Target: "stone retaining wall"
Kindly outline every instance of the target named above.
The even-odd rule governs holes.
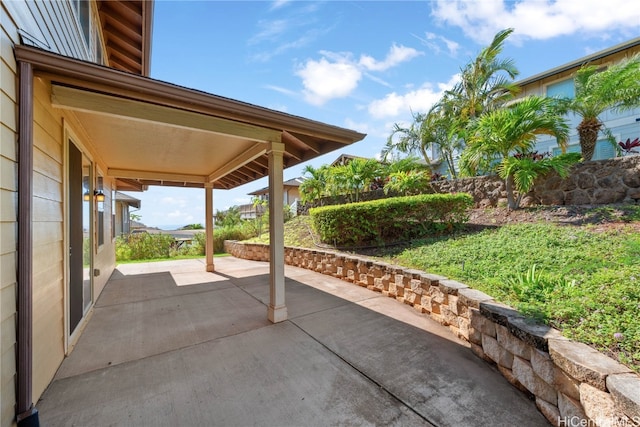
[[[537,205],[570,205],[619,203],[625,201],[640,200],[640,155],[629,156],[596,161],[582,162],[572,167],[571,174],[565,179],[561,179],[554,171],[538,180],[533,190],[523,197],[521,204],[523,207]],[[505,183],[496,175],[438,181],[432,182],[432,190],[437,193],[446,193],[465,192],[473,196],[475,208],[493,207],[506,204]],[[361,200],[367,200],[387,197],[382,190],[362,193]],[[319,204],[347,203],[346,197],[324,198]],[[299,204],[299,214],[306,214],[314,204]]]
[[[286,247],[284,263],[336,277],[383,294],[409,305],[447,327],[458,337],[470,343],[471,350],[479,357],[495,365],[508,381],[535,400],[537,406],[553,426],[640,426],[640,377],[625,366],[584,344],[566,339],[556,330],[549,327],[531,323],[515,310],[495,301],[491,297],[464,284],[444,277],[338,252]],[[225,251],[239,258],[261,261],[269,261],[269,246],[264,244],[245,244],[234,241],[225,241]]]

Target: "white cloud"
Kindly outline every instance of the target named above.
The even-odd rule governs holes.
[[[456,56],[457,53],[460,47],[459,43],[458,43],[443,36],[430,32],[426,32],[424,37],[413,35],[423,43],[426,46],[431,50],[438,54],[442,51],[441,44],[443,44],[446,49],[451,56]]]
[[[436,0],[432,12],[433,16],[451,25],[460,27],[466,34],[482,43],[490,42],[497,31],[510,27],[515,28],[514,38],[544,39],[584,32],[601,32],[603,37],[607,32],[620,32],[625,30],[636,34],[640,20],[640,2],[624,0],[557,0],[553,1],[527,0],[514,1],[500,0],[467,1],[461,0]]]
[[[412,48],[408,48],[401,45],[393,44],[384,60],[378,61],[369,55],[362,55],[359,61],[355,61],[351,53],[320,51],[322,57],[318,60],[310,59],[299,65],[295,73],[302,81],[304,88],[303,92],[306,101],[314,105],[322,105],[331,99],[347,97],[356,89],[365,71],[369,71],[366,76],[382,85],[389,86],[385,81],[371,74],[371,72],[384,71],[401,63],[408,61],[422,53]]]
[[[274,10],[282,8],[290,2],[290,0],[274,0],[270,8],[270,10]]]
[[[302,78],[304,89],[303,91],[306,101],[314,105],[322,105],[330,99],[347,97],[356,87],[362,76],[361,72],[356,65],[351,62],[343,60],[335,62],[331,62],[324,57],[319,60],[309,60],[296,71],[296,75]]]
[[[401,63],[410,60],[415,57],[423,54],[415,49],[399,45],[393,44],[383,61],[377,61],[372,57],[368,55],[362,55],[360,59],[359,64],[369,71],[384,71]]]
[[[247,43],[250,45],[258,44],[264,41],[277,39],[281,35],[289,30],[291,26],[289,21],[284,19],[278,20],[264,20],[259,22],[258,25],[261,30],[256,34],[249,39]]]
[[[442,96],[445,91],[452,88],[459,78],[459,75],[455,75],[447,82],[434,85],[429,82],[423,84],[420,88],[401,94],[394,92],[387,94],[384,98],[371,102],[368,107],[369,113],[374,117],[379,119],[383,118],[396,117],[412,112],[424,112],[430,109]]]
[[[161,198],[161,204],[164,205],[176,205],[181,207],[186,206],[187,202],[187,200],[183,198],[179,197],[176,197],[166,196]]]

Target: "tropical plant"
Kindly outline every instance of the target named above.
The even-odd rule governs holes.
[[[319,168],[315,168],[308,164],[303,170],[304,178],[303,182],[299,185],[299,191],[301,196],[301,200],[304,204],[315,200],[320,199],[326,195],[327,186],[329,175],[329,165],[323,165]]]
[[[519,73],[512,58],[502,59],[497,56],[502,52],[504,43],[508,36],[513,32],[513,27],[497,32],[490,44],[482,50],[474,60],[461,69],[460,80],[447,95],[458,110],[458,114],[463,121],[473,120],[485,112],[496,109],[512,98],[519,90],[518,86],[513,83],[513,80]]]
[[[574,98],[565,98],[560,101],[560,108],[564,111],[571,111],[579,115],[582,119],[577,127],[583,160],[588,161],[592,159],[599,133],[603,132],[607,139],[617,148],[616,141],[599,117],[607,110],[611,110],[619,112],[635,108],[640,105],[640,53],[601,70],[597,65],[586,65],[580,68],[574,76],[575,94]]]
[[[420,158],[412,155],[402,158],[394,159],[393,161],[387,162],[382,163],[382,174],[388,176],[394,173],[401,172],[407,172],[417,170],[430,170],[429,166],[423,162]]]
[[[554,136],[557,140],[560,147],[565,150],[569,130],[566,120],[555,108],[555,101],[550,98],[532,96],[519,99],[507,107],[494,110],[486,113],[479,117],[474,127],[474,132],[468,143],[467,147],[462,155],[465,162],[473,167],[482,164],[491,169],[497,169],[501,176],[505,181],[509,209],[515,209],[519,208],[519,200],[514,197],[514,176],[518,170],[524,170],[522,161],[509,156],[513,154],[530,152],[535,144],[536,136],[544,134]],[[531,179],[522,176],[518,179],[522,185]],[[526,173],[530,176],[536,170],[530,170]]]
[[[631,138],[628,138],[625,142],[619,141],[621,142],[618,142],[619,147],[623,150],[626,155],[628,155],[632,153],[637,153],[639,152],[633,149],[636,148],[640,148],[640,138],[635,138],[632,142]]]
[[[553,170],[557,172],[560,177],[564,179],[569,175],[571,166],[577,163],[581,160],[581,153],[564,153],[554,157],[550,157],[538,155],[534,156],[520,155],[516,155],[509,157],[499,164],[497,168],[498,173],[501,178],[506,180],[512,177],[515,188],[518,192],[518,196],[515,200],[515,208],[519,207],[522,197],[531,190],[536,179],[540,176],[545,175]]]
[[[230,227],[240,224],[242,220],[241,218],[240,209],[238,206],[233,206],[225,211],[216,211],[215,219],[215,223],[217,226]]]
[[[371,183],[381,174],[382,168],[381,164],[376,159],[369,159],[355,158],[346,164],[333,167],[330,174],[333,179],[333,183],[338,189],[340,194],[346,194],[355,202],[359,201],[361,193],[368,190]]]
[[[424,139],[423,124],[427,115],[420,113],[413,113],[413,122],[407,126],[395,123],[391,134],[388,138],[385,146],[381,152],[383,161],[387,161],[392,157],[393,153],[398,152],[411,155],[417,153],[421,155],[429,168],[431,168],[431,159],[428,151],[433,141]]]
[[[431,180],[431,176],[428,171],[420,170],[411,170],[405,171],[395,172],[389,175],[388,180],[385,184],[384,189],[385,194],[389,194],[391,192],[404,196],[415,195],[423,193],[430,187]]]
[[[395,151],[410,154],[419,152],[430,167],[433,160],[429,154],[430,149],[436,149],[447,164],[447,168],[451,177],[457,177],[455,155],[463,149],[470,123],[485,112],[493,110],[512,98],[519,88],[512,81],[519,74],[512,59],[501,59],[497,57],[502,51],[504,42],[514,29],[505,29],[496,34],[491,44],[483,49],[476,58],[461,69],[459,82],[450,90],[445,92],[442,98],[426,113],[414,113],[412,124],[405,126],[396,123],[382,151],[384,160]]]

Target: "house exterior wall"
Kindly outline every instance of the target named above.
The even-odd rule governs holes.
[[[1,48],[0,69],[0,236],[0,388],[0,425],[7,426],[12,424],[15,413],[16,332],[15,328],[16,316],[16,294],[17,280],[16,276],[17,260],[17,118],[17,65],[13,56],[12,45],[17,41],[18,35],[17,28],[5,8],[5,2],[1,2],[0,11],[0,44]]]
[[[16,351],[16,298],[18,161],[17,157],[18,137],[18,70],[12,48],[23,41],[54,52],[86,60],[94,59],[74,12],[73,6],[70,1],[47,2],[14,2],[2,2],[0,8],[1,70],[0,103],[0,332],[0,426],[15,425]],[[65,323],[66,251],[65,204],[65,127],[82,136],[81,129],[72,117],[51,106],[51,86],[46,79],[36,76],[34,80],[33,167],[32,235],[33,239],[33,402],[37,401],[55,374],[64,357],[68,347]],[[104,245],[94,245],[94,267],[102,273],[94,278],[93,289],[94,302],[115,266],[114,240],[112,238],[111,203],[108,198],[104,204]],[[104,180],[104,194],[111,195],[112,182]],[[96,14],[94,1],[91,14]]]
[[[640,117],[640,107],[626,112],[615,112],[610,110],[603,113],[600,118],[612,132],[617,141],[624,141],[628,138],[633,139],[640,136],[640,123],[635,120]],[[520,96],[536,95],[547,96],[548,88],[552,85],[572,78],[578,67],[576,67],[535,81],[521,86]],[[592,61],[591,64],[599,66],[605,66],[619,62],[623,59],[640,52],[640,45],[612,54],[600,59]],[[567,118],[570,126],[569,151],[580,151],[578,134],[576,128],[580,122],[580,117],[574,114],[568,114]],[[599,140],[593,160],[615,157],[615,149],[601,136],[601,140]],[[541,152],[553,152],[558,147],[555,139],[545,136],[538,139],[534,150]]]
[[[86,148],[89,144],[74,116],[51,106],[51,82],[36,75],[34,82],[34,120],[33,235],[33,398],[36,402],[53,378],[66,353],[73,343],[66,344],[65,312],[66,266],[66,243],[67,229],[65,225],[66,213],[65,190],[66,186],[65,173],[67,166],[65,140],[67,133],[89,158],[93,159],[93,153]],[[93,269],[101,274],[93,276],[93,302],[97,299],[115,266],[115,241],[112,237],[111,206],[110,194],[114,184],[103,176],[103,191],[106,197],[103,203],[104,219],[102,226],[103,244],[98,244],[99,226],[97,212],[97,203],[93,202],[92,234]],[[99,174],[105,167],[92,161],[94,182]]]

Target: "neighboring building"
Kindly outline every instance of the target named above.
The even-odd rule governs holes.
[[[301,177],[297,177],[283,182],[283,203],[290,206],[292,204],[296,202],[300,199],[300,195],[299,188],[301,184],[305,179]],[[261,200],[269,200],[269,189],[270,188],[266,187],[247,194],[256,197]]]
[[[300,199],[299,187],[305,178],[297,177],[283,182],[283,205],[289,206],[289,208],[294,215],[297,210],[297,204]],[[266,211],[265,205],[251,203],[238,206],[241,219],[254,219],[259,216],[263,215]],[[247,194],[261,201],[269,201],[269,188],[266,187]]]
[[[640,37],[581,58],[516,82],[521,89],[518,97],[531,95],[548,96],[561,96],[572,97],[574,93],[574,83],[573,78],[576,71],[585,64],[591,64],[604,67],[640,53]],[[606,111],[600,118],[606,126],[612,133],[617,141],[624,141],[628,138],[633,139],[640,136],[640,107],[623,112]],[[570,112],[567,117],[570,125],[570,134],[567,152],[580,152],[579,139],[576,128],[580,122],[580,117]],[[616,157],[618,151],[600,134],[601,139],[597,143],[592,160],[597,160]],[[540,136],[534,150],[543,153],[560,154],[561,151],[553,137],[545,136]],[[435,172],[447,176],[448,172],[446,163],[441,157],[437,147],[432,147],[431,154]]]
[[[267,176],[277,195],[281,189],[283,168],[292,166],[361,140],[364,134],[149,78],[149,65],[153,1],[62,0],[58,1],[3,1],[0,6],[1,67],[0,94],[0,295],[1,317],[0,426],[27,425],[38,418],[35,404],[78,339],[101,292],[115,267],[116,220],[106,220],[118,216],[116,191],[143,191],[150,185],[192,187],[204,189],[208,232],[206,269],[213,272],[212,220],[213,216],[212,189],[231,189]],[[274,260],[283,260],[284,246],[274,243],[268,318],[275,322],[287,319],[284,297],[284,267]],[[281,227],[270,232],[273,242],[281,242]],[[274,207],[273,217],[282,215],[281,207]]]
[[[619,62],[623,59],[640,53],[640,37],[639,37],[557,67],[516,82],[521,89],[519,96],[536,95],[574,97],[574,74],[583,64],[591,64],[604,68],[611,64]],[[617,141],[623,141],[629,138],[633,139],[640,136],[640,107],[639,108],[623,112],[606,111],[600,118],[606,126],[612,133]],[[612,144],[601,135],[602,139],[598,141],[592,160],[616,157],[616,151]],[[580,121],[580,117],[574,114],[568,114],[571,131],[568,147],[568,152],[580,152],[579,139],[576,128]],[[539,152],[547,152],[557,155],[560,151],[554,138],[548,137],[540,137],[535,148]]]
[[[141,201],[138,199],[123,193],[115,191],[113,217],[113,226],[114,238],[125,234],[129,234],[132,229],[132,222],[130,218],[131,208],[138,210],[141,208]]]
[[[330,166],[343,166],[348,164],[355,159],[369,160],[369,158],[358,156],[346,154],[342,154],[331,163]]]

